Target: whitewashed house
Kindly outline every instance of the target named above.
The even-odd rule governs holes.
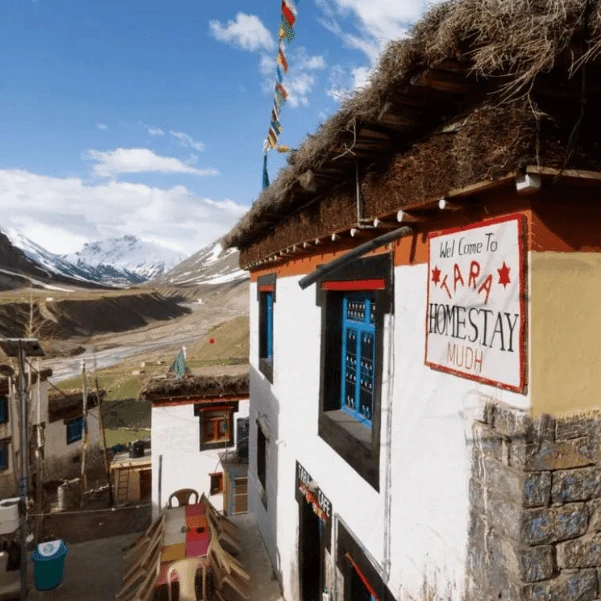
[[[26,380],[29,391],[29,420],[31,432],[30,449],[30,472],[33,483],[37,477],[38,463],[36,457],[36,449],[41,442],[42,454],[41,466],[43,470],[42,477],[44,481],[74,478],[80,474],[80,467],[83,433],[83,398],[81,392],[66,393],[51,388],[48,379],[52,374],[50,368],[40,371],[40,377],[34,369],[27,376]],[[10,497],[18,494],[20,431],[20,403],[14,378],[4,377],[0,381],[0,496]],[[91,466],[100,458],[99,435],[98,402],[96,392],[88,394],[88,428],[87,465]]]
[[[220,374],[192,374],[178,380],[174,377],[151,381],[142,392],[142,397],[152,402],[151,432],[152,482],[152,501],[154,516],[168,503],[169,496],[178,489],[190,488],[206,495],[218,510],[231,514],[246,511],[246,479],[248,448],[248,414],[249,410],[248,367],[241,368],[219,368]]]
[[[601,280],[599,112],[579,110],[584,96],[588,105],[601,100],[600,89],[583,88],[582,65],[597,76],[601,73],[599,54],[573,54],[600,41],[587,24],[586,2],[542,4],[461,0],[436,7],[408,38],[388,48],[371,82],[307,140],[225,240],[225,246],[240,248],[240,266],[250,271],[250,393],[249,510],[254,512],[287,601],[316,601],[325,592],[334,601],[599,599],[599,543],[601,388]],[[499,24],[521,24],[519,41],[497,37],[514,30]],[[505,95],[511,86],[528,95],[508,100]]]
[[[81,391],[61,391],[54,389],[48,394],[47,416],[44,427],[43,455],[44,459],[44,480],[66,479],[79,477],[81,470],[84,414],[83,395]],[[86,430],[87,436],[86,459],[86,468],[92,468],[103,461],[100,438],[99,401],[96,391],[89,391],[87,395]],[[105,397],[106,391],[100,390],[100,400]]]

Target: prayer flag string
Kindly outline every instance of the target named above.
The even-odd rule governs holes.
[[[274,97],[269,130],[263,145],[264,160],[263,165],[263,188],[269,187],[269,180],[267,168],[267,157],[270,150],[275,149],[279,152],[289,152],[290,148],[286,146],[278,146],[278,139],[283,129],[280,120],[280,114],[282,106],[287,101],[289,93],[284,84],[284,77],[289,68],[285,53],[285,42],[289,44],[295,37],[294,27],[297,19],[297,6],[300,0],[281,0],[281,16],[278,34],[279,39],[276,60],[276,79],[274,89]]]

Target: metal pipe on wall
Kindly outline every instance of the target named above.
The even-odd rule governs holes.
[[[299,286],[304,290],[324,276],[337,270],[349,262],[362,256],[378,248],[405,236],[413,233],[413,228],[406,226],[400,228],[387,233],[356,247],[343,255],[334,259],[328,263],[319,267],[311,273],[300,279]]]

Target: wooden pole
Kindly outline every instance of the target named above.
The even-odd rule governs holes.
[[[85,362],[82,360],[82,391],[83,407],[82,430],[83,439],[82,441],[81,464],[81,501],[80,505],[83,507],[87,486],[85,468],[85,464],[87,444],[87,387],[85,366]]]
[[[43,451],[44,443],[41,420],[41,386],[40,361],[38,357],[37,362],[37,415],[36,466],[36,509],[37,517],[35,527],[35,537],[36,543],[39,543],[43,517]]]
[[[98,402],[99,412],[99,421],[103,439],[104,457],[105,471],[108,485],[110,506],[112,507],[114,504],[113,492],[110,469],[110,465],[108,457],[108,452],[106,440],[106,434],[104,424],[103,415],[102,400],[99,388],[98,379],[95,375],[95,385]]]

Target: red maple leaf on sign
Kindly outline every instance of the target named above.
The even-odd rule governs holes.
[[[511,283],[511,281],[509,277],[510,269],[503,260],[503,264],[501,268],[497,270],[499,274],[499,284],[503,285],[505,289],[507,285]]]
[[[435,267],[432,271],[432,281],[436,286],[440,280],[441,271],[439,270],[437,266],[435,266]]]

